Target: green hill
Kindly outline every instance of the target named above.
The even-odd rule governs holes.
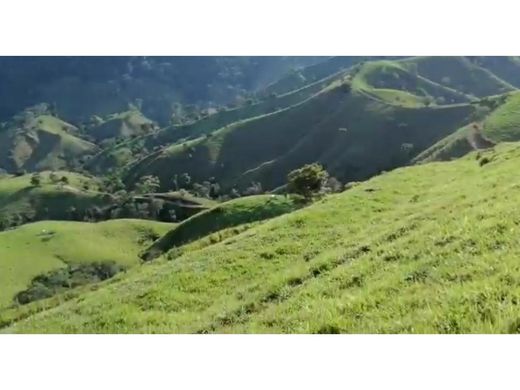
[[[126,140],[103,150],[88,162],[87,167],[95,172],[102,172],[114,167],[123,167],[148,151],[152,151],[163,146],[178,142],[184,139],[193,139],[207,135],[220,128],[231,124],[235,122],[277,111],[297,104],[309,98],[320,91],[334,80],[341,78],[341,74],[334,74],[298,89],[279,95],[270,95],[255,103],[232,109],[225,109],[188,124],[169,126],[153,133]]]
[[[413,144],[413,153],[418,153],[467,122],[474,111],[474,107],[470,105],[460,105],[437,107],[406,107],[379,101],[354,88],[350,90],[337,81],[318,94],[297,105],[270,114],[231,124],[214,132],[208,136],[173,145],[153,153],[130,167],[125,179],[130,186],[142,176],[151,174],[159,177],[162,183],[167,183],[172,175],[188,172],[194,182],[201,182],[214,176],[225,190],[234,187],[245,188],[253,181],[260,181],[265,189],[272,189],[284,184],[286,175],[289,171],[309,162],[318,161],[325,165],[330,173],[344,181],[364,179],[383,170],[391,169],[409,161],[409,156],[403,154],[402,147],[404,143]]]
[[[354,86],[377,98],[390,103],[412,107],[422,106],[427,104],[436,103],[441,105],[468,102],[469,98],[465,94],[422,77],[417,71],[416,60],[412,59],[411,60],[393,61],[380,61],[370,62],[363,65],[357,73],[353,81]]]
[[[91,207],[106,204],[111,197],[98,191],[98,180],[75,173],[63,171],[52,172],[46,171],[40,173],[41,181],[40,186],[31,184],[31,175],[27,174],[22,176],[0,176],[0,228],[24,222],[45,219],[70,219],[69,211],[73,208],[79,212],[83,212]],[[54,181],[50,177],[54,177]]]
[[[107,222],[93,223],[54,221],[44,221],[25,225],[10,231],[0,232],[0,283],[2,287],[2,293],[0,297],[0,308],[11,304],[15,295],[28,287],[32,279],[40,275],[61,269],[68,266],[75,266],[93,263],[111,262],[128,267],[139,264],[138,252],[155,238],[163,234],[171,228],[171,224],[139,220],[115,220]]]
[[[293,211],[300,206],[296,203],[294,199],[277,195],[258,195],[240,198],[223,203],[208,210],[197,214],[179,224],[172,230],[158,240],[149,248],[145,252],[143,256],[146,260],[150,260],[159,256],[175,247],[179,247],[215,232],[233,227],[263,220]]]
[[[519,186],[515,178],[520,159],[520,145],[502,144],[476,158],[474,154],[452,162],[433,163],[399,169],[376,177],[343,193],[330,196],[307,208],[275,218],[212,246],[186,253],[170,262],[158,262],[128,273],[118,280],[66,302],[54,301],[24,314],[10,312],[8,317],[16,321],[3,332],[88,333],[94,332],[137,333],[241,333],[246,332],[265,333],[515,333],[519,331],[520,268],[518,264],[518,219],[513,211],[517,202]]]
[[[96,153],[99,147],[76,136],[79,129],[59,119],[46,113],[35,115],[29,111],[22,117],[7,123],[0,130],[0,167],[10,172],[25,170],[52,170],[63,169],[77,164],[82,157]]]
[[[362,58],[335,57],[298,71],[265,90],[263,101],[231,110],[224,110],[187,125],[169,127],[152,134],[123,142],[98,154],[88,166],[96,172],[103,172],[113,167],[124,168],[127,183],[131,186],[142,176],[148,174],[158,175],[164,181],[170,173],[165,167],[172,167],[176,174],[187,172],[201,182],[215,176],[227,189],[236,185],[242,188],[247,187],[251,181],[260,181],[268,188],[280,185],[287,171],[309,161],[319,160],[322,164],[337,166],[329,169],[343,180],[358,180],[406,163],[398,154],[402,144],[414,144],[413,154],[417,155],[457,129],[477,119],[468,114],[464,121],[438,120],[437,114],[458,112],[474,113],[480,107],[456,105],[479,102],[479,98],[488,99],[495,95],[516,90],[514,85],[498,76],[511,80],[518,61],[514,56],[485,61],[472,57],[416,57],[363,61]],[[358,163],[358,156],[366,147],[365,142],[387,142],[391,136],[401,142],[378,155],[377,161]],[[339,86],[343,79],[352,86],[351,98],[347,99],[333,92],[344,88]],[[421,138],[421,128],[436,126],[431,121],[445,127],[435,130],[435,136],[426,131],[427,139]],[[343,117],[337,127],[341,132],[325,127],[334,121],[330,116]],[[245,156],[244,160],[230,168],[230,158],[236,154]],[[425,108],[446,108],[425,116]],[[354,126],[360,129],[355,136],[349,129]],[[296,73],[301,82],[289,82]],[[258,134],[244,138],[247,130]],[[289,90],[286,94],[276,95],[275,91],[282,92]],[[414,131],[414,136],[401,134]],[[319,103],[328,100],[327,106]],[[366,114],[375,118],[363,118]],[[358,145],[359,138],[365,139]]]

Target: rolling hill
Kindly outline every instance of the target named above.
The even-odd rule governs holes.
[[[44,221],[25,225],[16,229],[0,233],[0,283],[3,287],[0,297],[0,309],[12,304],[15,296],[22,291],[28,288],[35,277],[68,267],[110,262],[126,267],[134,266],[139,264],[138,252],[156,238],[171,228],[171,224],[150,221],[136,220],[114,220],[106,222],[91,223],[64,221]]]
[[[45,306],[30,306],[22,312],[12,311],[4,314],[5,332],[96,333],[389,333],[517,333],[519,329],[518,249],[518,218],[511,211],[518,200],[518,184],[515,179],[520,156],[520,146],[516,144],[499,144],[492,150],[450,162],[432,163],[398,169],[376,177],[341,194],[329,196],[311,206],[268,221],[214,245],[185,253],[171,261],[154,263],[145,268],[131,270],[118,280],[66,301],[48,300]]]
[[[169,232],[155,242],[142,254],[142,258],[149,261],[175,248],[182,247],[189,243],[223,230],[272,218],[295,210],[301,206],[294,198],[272,195],[257,195],[244,197],[229,201],[197,214],[177,225]],[[222,235],[218,233],[217,237],[209,237],[214,243],[223,239]]]
[[[71,219],[70,212],[73,209],[81,213],[92,207],[105,205],[111,201],[111,196],[98,191],[99,180],[76,173],[64,171],[50,171],[40,173],[40,185],[32,185],[31,180],[32,175],[28,174],[20,176],[0,176],[0,229],[26,222],[45,219]]]
[[[24,170],[31,171],[54,170],[63,169],[79,164],[78,160],[87,155],[95,154],[98,150],[98,146],[78,137],[78,128],[50,114],[44,106],[41,112],[37,112],[33,109],[28,109],[17,116],[11,121],[4,124],[0,130],[0,167],[9,172],[15,172]]]
[[[264,188],[273,189],[284,183],[287,172],[309,162],[318,161],[325,165],[330,173],[343,181],[359,180],[406,163],[410,158],[401,151],[403,143],[413,144],[416,154],[469,121],[475,109],[470,105],[457,105],[441,107],[406,107],[387,103],[371,98],[362,90],[350,89],[340,82],[336,82],[310,98],[298,104],[273,113],[234,123],[215,131],[211,135],[177,144],[152,153],[129,168],[125,181],[130,185],[146,174],[156,175],[165,183],[169,174],[189,172],[194,182],[200,182],[214,176],[225,189],[237,186],[244,189],[253,181],[261,182]]]
[[[147,118],[140,112],[136,109],[109,115],[104,119],[98,117],[98,121],[87,127],[86,133],[92,137],[98,142],[108,139],[115,138],[129,138],[149,133],[155,129],[156,125],[154,122]]]
[[[0,284],[8,285],[0,300],[0,333],[518,333],[520,328],[517,252],[518,222],[514,212],[518,187],[514,176],[520,159],[520,63],[519,57],[335,57],[304,60],[225,58],[208,62],[187,58],[177,64],[158,58],[119,59],[112,68],[100,62],[87,69],[74,60],[81,78],[72,74],[53,75],[44,87],[33,77],[35,96],[60,96],[59,102],[27,108],[0,126],[0,226]],[[288,172],[315,161],[323,165],[344,192],[324,195],[311,204],[285,192]],[[82,84],[82,100],[64,92]],[[234,96],[241,104],[223,107]],[[297,63],[311,65],[285,71]],[[192,90],[187,85],[198,76]],[[4,64],[0,59],[0,82]],[[107,221],[95,223],[69,221]]]

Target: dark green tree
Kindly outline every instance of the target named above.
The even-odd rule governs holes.
[[[328,174],[321,165],[317,163],[305,165],[301,168],[294,170],[288,174],[288,180],[287,189],[289,193],[293,193],[301,195],[310,200],[315,194],[319,193],[322,189],[329,176]]]

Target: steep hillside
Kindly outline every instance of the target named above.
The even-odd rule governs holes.
[[[413,156],[469,121],[474,109],[472,105],[458,105],[442,107],[406,107],[379,101],[367,95],[364,91],[336,82],[304,102],[280,111],[229,125],[214,132],[209,136],[176,144],[153,153],[131,167],[126,177],[127,184],[131,185],[142,176],[152,174],[158,176],[165,184],[173,174],[189,173],[193,182],[201,182],[214,176],[226,190],[236,186],[243,189],[253,181],[260,181],[265,189],[273,189],[284,183],[287,172],[308,162],[318,161],[324,164],[329,172],[343,181],[364,179],[383,170],[387,170],[406,163]],[[403,151],[402,144],[411,144],[414,150]]]
[[[84,156],[94,154],[99,148],[95,145],[77,137],[78,129],[56,117],[52,116],[46,111],[42,113],[35,113],[30,109],[3,125],[0,129],[0,167],[10,172],[25,170],[33,171],[38,170],[54,170],[66,168],[78,163]]]
[[[427,164],[399,169],[376,177],[343,193],[330,196],[307,208],[276,218],[212,246],[186,253],[170,262],[159,262],[137,271],[131,269],[123,278],[65,302],[51,299],[42,306],[29,306],[26,311],[12,311],[3,313],[4,332],[89,333],[93,332],[140,333],[241,333],[245,332],[264,333],[515,333],[519,332],[520,267],[517,260],[519,254],[519,220],[513,211],[520,197],[516,171],[520,160],[520,145],[502,144],[476,158],[475,153],[457,161]]]
[[[459,157],[464,155],[470,151],[488,148],[499,142],[520,140],[520,129],[518,125],[520,122],[520,93],[515,92],[507,94],[494,96],[482,99],[474,103],[476,108],[477,114],[475,117],[476,121],[467,125],[434,144],[414,158],[413,162],[422,162],[447,160]]]
[[[490,139],[496,142],[507,141],[516,141],[520,140],[520,93],[515,93],[504,97],[504,99],[501,103],[486,119],[483,124],[483,133]]]
[[[2,285],[2,294],[0,294],[0,309],[13,303],[14,296],[27,288],[35,277],[69,266],[78,266],[83,264],[112,262],[127,267],[139,264],[138,252],[144,247],[171,228],[171,224],[139,220],[115,220],[107,222],[93,223],[54,221],[46,221],[25,225],[16,229],[0,233],[0,285]]]
[[[172,125],[150,134],[120,142],[114,146],[106,148],[88,162],[87,168],[95,172],[102,172],[115,167],[123,167],[139,156],[144,150],[152,151],[163,146],[178,142],[183,139],[194,139],[211,133],[220,128],[231,124],[235,122],[277,111],[297,104],[309,98],[319,92],[333,81],[342,78],[344,74],[340,72],[282,95],[270,95],[255,103],[232,109],[223,109],[213,114],[189,124],[179,125]]]
[[[480,57],[469,57],[469,59],[477,65],[492,72],[492,73],[508,83],[520,89],[520,57],[510,57],[502,56],[498,57],[482,56]]]
[[[468,95],[479,97],[494,95],[511,91],[515,89],[513,85],[503,80],[490,70],[479,66],[468,58],[464,57],[417,57],[415,58],[402,60],[402,63],[412,69],[423,77],[431,81],[450,88]]]

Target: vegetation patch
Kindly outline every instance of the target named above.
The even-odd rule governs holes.
[[[111,278],[120,272],[124,271],[126,267],[120,264],[113,262],[103,262],[99,263],[82,264],[52,271],[46,274],[35,277],[31,282],[29,288],[18,293],[14,299],[15,302],[23,305],[38,300],[48,298],[68,290],[88,284],[95,283]]]

